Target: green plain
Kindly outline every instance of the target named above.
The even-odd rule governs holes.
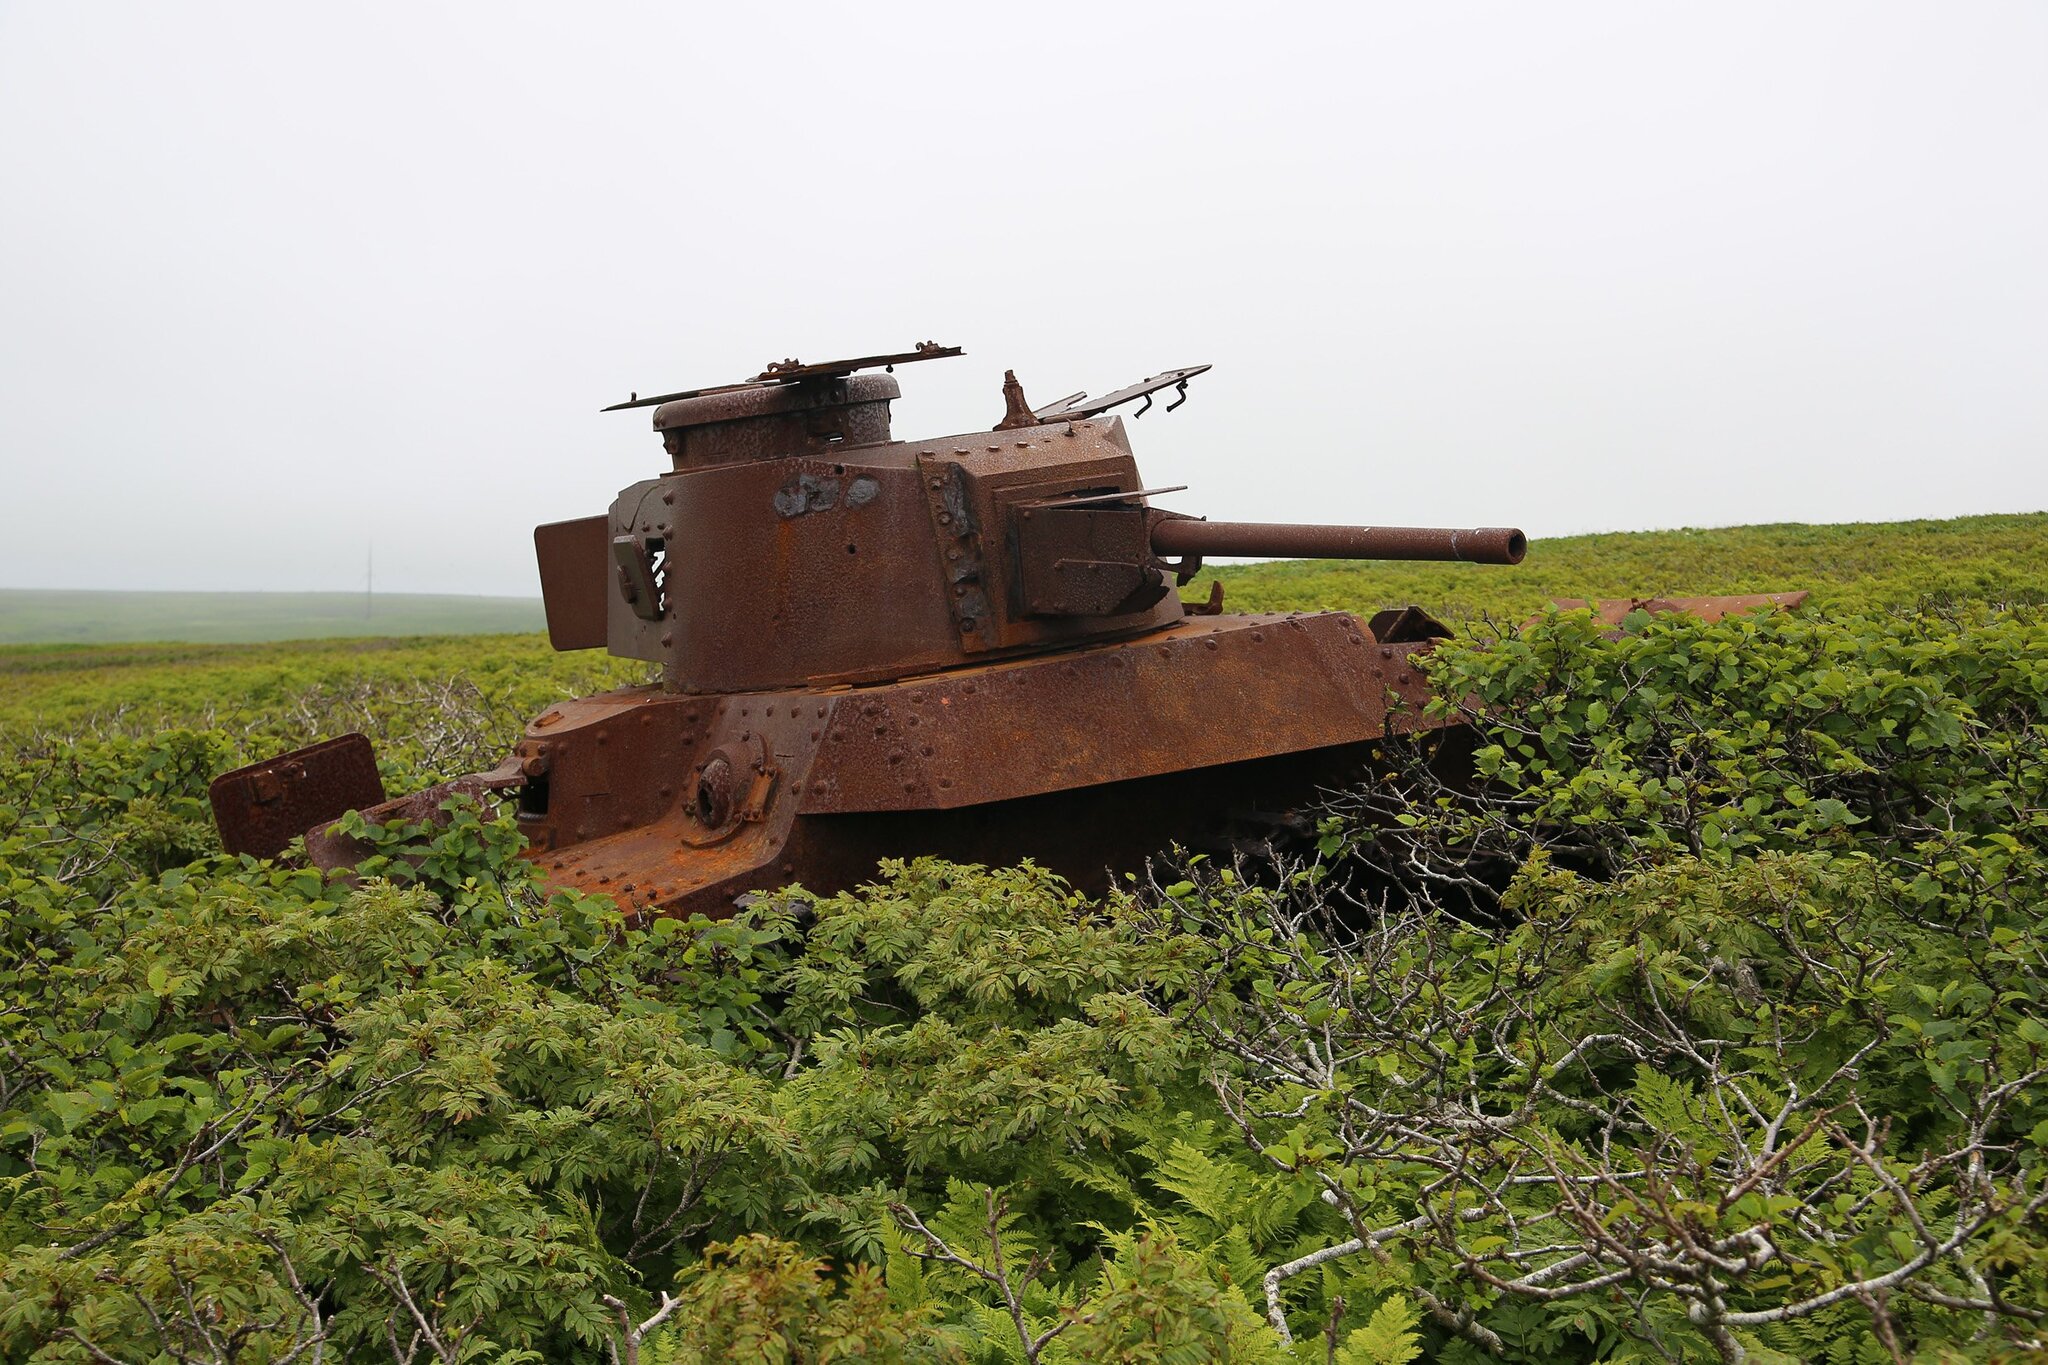
[[[319,638],[504,633],[542,630],[544,622],[538,598],[378,593],[367,603],[362,593],[207,592],[150,592],[0,589],[0,644],[152,641],[245,642]]]

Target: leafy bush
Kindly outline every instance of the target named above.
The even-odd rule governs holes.
[[[2032,1351],[2048,1308],[2048,985],[2042,955],[2048,630],[2030,611],[1966,607],[1865,617],[1633,621],[1614,639],[1578,614],[1436,652],[1438,689],[1471,719],[1481,787],[1445,787],[1420,756],[1331,807],[1319,850],[1274,868],[1192,862],[1096,903],[1039,870],[900,863],[848,896],[786,895],[726,922],[628,924],[608,900],[541,888],[507,824],[459,803],[442,826],[359,830],[379,851],[357,883],[218,853],[203,804],[206,779],[254,752],[351,727],[376,731],[394,789],[474,766],[527,713],[594,678],[527,666],[517,650],[455,682],[446,649],[264,655],[271,691],[226,704],[219,653],[118,683],[119,715],[53,704],[38,727],[9,729],[0,770],[0,1359],[46,1361],[562,1360],[964,1361],[2001,1360]]]

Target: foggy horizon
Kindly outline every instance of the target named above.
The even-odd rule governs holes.
[[[1023,21],[938,5],[687,12],[652,5],[373,7],[327,14],[253,6],[0,7],[0,366],[0,467],[13,515],[0,549],[0,587],[360,593],[370,543],[378,593],[537,597],[531,527],[603,511],[620,487],[669,468],[645,410],[598,414],[626,396],[742,380],[771,359],[869,354],[934,339],[967,355],[898,370],[897,439],[989,429],[1008,368],[1039,405],[1079,389],[1100,394],[1171,367],[1210,363],[1178,411],[1125,420],[1146,485],[1190,484],[1160,505],[1222,519],[1521,526],[1535,539],[1605,531],[1906,520],[2048,509],[2047,10],[2025,4],[1744,6],[1679,12],[1628,6],[1133,10],[1047,5]]]

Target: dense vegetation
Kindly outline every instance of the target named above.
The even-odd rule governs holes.
[[[0,769],[0,1359],[50,1361],[850,1360],[963,1361],[1995,1360],[2030,1354],[2048,1310],[2048,975],[2039,923],[2048,873],[2048,619],[2024,602],[2038,587],[2039,544],[1973,593],[1946,577],[1798,617],[1634,620],[1613,640],[1576,614],[1441,650],[1434,675],[1481,729],[1482,798],[1443,788],[1419,755],[1392,754],[1387,780],[1333,802],[1316,848],[1242,868],[1186,859],[1095,903],[1033,870],[900,865],[855,895],[778,897],[732,922],[626,926],[606,900],[537,889],[506,826],[464,807],[446,828],[378,832],[390,858],[359,886],[218,853],[203,806],[206,778],[246,755],[350,727],[376,733],[394,789],[477,766],[546,698],[616,680],[624,666],[517,642],[5,654]],[[1645,592],[1803,583],[1647,583]]]

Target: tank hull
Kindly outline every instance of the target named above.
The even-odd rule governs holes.
[[[708,696],[634,688],[562,704],[536,719],[518,746],[520,827],[550,884],[608,894],[636,914],[726,915],[743,895],[795,883],[826,894],[868,879],[880,858],[928,854],[996,864],[1032,859],[1095,889],[1173,843],[1201,844],[1227,834],[1233,820],[1270,818],[1312,801],[1319,789],[1352,781],[1371,764],[1373,740],[1444,725],[1421,711],[1430,694],[1416,660],[1430,642],[1381,643],[1350,613],[1195,616],[1131,639],[880,683]]]

